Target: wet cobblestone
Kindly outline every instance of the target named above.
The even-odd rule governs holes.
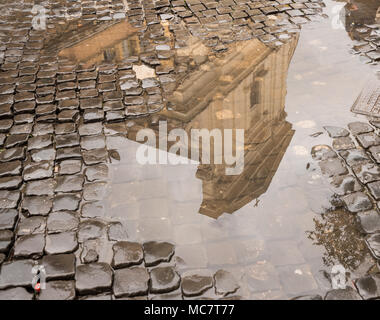
[[[375,148],[380,144],[378,128],[371,125],[365,122],[354,122],[348,124],[348,129],[335,127],[325,127],[331,138],[340,139],[335,137],[343,135],[345,139],[350,139],[350,145],[343,151],[339,144],[334,145],[335,139],[333,142],[333,149],[326,145],[321,145],[313,147],[312,153],[313,159],[319,161],[322,174],[326,177],[333,177],[334,180],[330,180],[331,186],[335,191],[335,180],[340,177],[340,180],[348,171],[350,174],[350,179],[351,187],[346,187],[336,193],[343,201],[344,205],[348,211],[343,215],[350,212],[354,214],[361,227],[366,244],[374,259],[378,261],[380,257],[379,245],[380,243],[380,212],[378,200],[379,186],[378,181],[380,177],[378,173],[379,168],[377,160],[370,148]],[[377,281],[370,274],[356,280],[354,288],[330,290],[325,297],[326,300],[346,300],[371,299],[377,296]],[[324,155],[328,155],[329,159],[339,161],[340,165],[344,165],[345,171],[339,166],[332,167],[331,171],[324,170]],[[370,135],[369,143],[363,142],[363,135]],[[354,184],[361,187],[355,188],[351,188]]]
[[[299,32],[301,25],[323,18],[323,2],[318,0],[303,1],[281,0],[274,1],[234,0],[208,1],[199,0],[177,1],[126,1],[129,9],[125,8],[123,0],[116,0],[95,8],[90,1],[45,1],[48,10],[47,31],[39,31],[31,28],[32,4],[16,1],[11,4],[0,4],[3,22],[0,26],[0,193],[0,298],[45,299],[183,298],[188,297],[239,298],[239,286],[232,274],[222,269],[209,275],[179,275],[174,244],[154,241],[142,243],[131,242],[127,234],[123,233],[118,222],[106,220],[102,201],[106,195],[108,164],[117,158],[112,145],[121,135],[126,136],[133,125],[129,120],[152,114],[166,108],[178,110],[183,106],[170,96],[188,74],[199,69],[204,63],[228,51],[232,42],[258,39],[272,48],[280,47]],[[363,230],[377,232],[374,211],[368,219],[362,211],[375,208],[379,186],[375,184],[377,177],[367,182],[369,168],[351,169],[348,161],[358,162],[358,156],[341,159],[333,150],[334,157],[323,155],[322,171],[332,178],[351,174],[347,180],[335,182],[342,190],[343,202],[361,217]],[[130,52],[111,61],[98,61],[90,65],[64,54],[73,43],[85,41],[93,31],[110,30],[118,21],[126,28],[133,28]],[[366,157],[377,157],[378,137],[365,125],[352,125],[349,129],[366,150]],[[46,267],[47,287],[40,295],[31,293],[31,269],[37,261]],[[329,128],[335,150],[349,153],[356,148],[346,129]],[[378,256],[379,239],[370,235],[367,242],[374,254]],[[196,47],[201,51],[194,54],[182,54]],[[365,53],[373,61],[378,60],[374,53]],[[355,187],[364,183],[365,192]],[[330,292],[329,298],[338,295]]]
[[[361,1],[352,1],[344,6],[341,13],[346,17],[345,20],[344,26],[351,39],[354,41],[350,52],[359,56],[359,59],[365,63],[377,65],[380,60],[380,56],[378,47],[379,43],[380,28],[379,19],[377,15],[378,4],[374,1],[363,6],[359,4]],[[356,6],[358,2],[359,6]]]

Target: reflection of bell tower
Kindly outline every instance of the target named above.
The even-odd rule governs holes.
[[[286,115],[284,111],[286,91],[286,80],[288,68],[298,40],[298,34],[289,41],[276,49],[270,48],[257,39],[237,42],[230,44],[227,51],[216,56],[212,55],[201,39],[191,36],[187,38],[186,46],[175,49],[176,58],[190,58],[194,64],[184,72],[183,78],[172,86],[168,87],[165,98],[168,108],[156,113],[154,122],[150,122],[145,118],[135,119],[135,125],[128,133],[128,139],[135,139],[134,133],[141,127],[148,126],[158,129],[157,120],[167,120],[168,131],[174,128],[183,128],[191,138],[191,129],[219,129],[223,136],[224,129],[244,129],[244,144],[241,150],[236,151],[235,136],[233,136],[232,155],[243,154],[245,167],[235,175],[226,175],[228,167],[227,163],[215,164],[211,155],[211,164],[199,164],[196,175],[202,182],[203,200],[199,208],[200,213],[216,218],[225,212],[232,213],[266,192],[293,135],[292,127],[285,119]],[[71,33],[65,32],[50,40],[52,46],[59,51],[59,55],[88,65],[111,59],[121,60],[124,56],[137,55],[140,51],[140,41],[137,31],[126,20],[119,23],[101,24],[86,24]],[[210,139],[212,155],[215,148],[223,153],[224,143],[223,139]],[[190,138],[190,148],[194,147]],[[59,44],[58,48],[54,46],[55,42]],[[143,122],[143,126],[139,126],[138,122]],[[197,150],[201,156],[203,150]]]
[[[234,91],[239,91],[239,87],[249,80],[249,99],[246,106],[246,112],[240,116],[251,121],[245,127],[241,121],[240,124],[245,130],[244,171],[238,176],[225,176],[223,165],[200,166],[196,175],[203,181],[203,200],[199,211],[203,214],[216,218],[224,212],[232,213],[266,192],[293,135],[292,125],[285,121],[284,107],[285,103],[287,70],[298,39],[294,39],[276,51],[269,53],[261,63],[255,67],[256,72],[241,81],[227,96],[225,100],[234,105],[233,100],[229,98]],[[238,121],[234,124],[239,126]]]
[[[233,43],[223,56],[206,62],[198,69],[191,72],[168,98],[174,107],[170,110],[164,109],[159,112],[159,120],[167,120],[169,132],[172,128],[183,128],[190,139],[192,129],[221,129],[244,129],[244,169],[239,175],[226,175],[227,164],[200,164],[195,176],[202,181],[203,200],[198,211],[202,214],[215,218],[225,213],[234,212],[266,192],[289,144],[294,133],[290,123],[286,122],[285,104],[287,71],[298,41],[298,35],[277,49],[271,49],[258,40]],[[233,142],[233,155],[237,154],[234,137]],[[217,140],[211,139],[211,153]],[[158,130],[158,125],[152,125],[152,130]],[[136,126],[141,128],[148,125],[145,121],[145,125]],[[127,138],[134,139],[133,133]],[[191,140],[188,145],[191,149]]]
[[[159,120],[167,120],[168,131],[174,128],[183,128],[190,139],[192,129],[221,129],[244,129],[244,169],[239,175],[226,175],[227,164],[200,164],[195,176],[202,181],[203,199],[198,212],[216,218],[225,213],[234,212],[266,192],[289,144],[294,133],[290,123],[286,122],[285,104],[287,71],[298,41],[298,35],[277,49],[271,49],[258,40],[251,40],[232,44],[223,56],[204,62],[200,68],[189,73],[168,98],[173,108],[160,110]],[[144,121],[136,128],[142,128],[150,124]],[[211,152],[218,141],[211,140]],[[233,142],[233,155],[236,154],[235,136]],[[135,139],[134,130],[127,138]],[[158,130],[158,125],[152,125],[152,130]],[[191,139],[188,145],[191,149]],[[224,148],[219,145],[219,150]],[[157,140],[159,135],[156,131]]]
[[[261,195],[266,191],[277,169],[294,133],[289,123],[285,121],[286,115],[284,111],[286,90],[286,80],[288,67],[299,38],[294,38],[277,50],[271,50],[258,40],[237,43],[229,49],[225,56],[204,64],[203,71],[190,74],[187,78],[175,91],[173,97],[173,104],[180,103],[182,108],[171,111],[162,111],[162,115],[169,119],[184,121],[184,127],[190,137],[190,129],[244,129],[244,171],[238,175],[225,175],[226,164],[203,164],[199,165],[196,175],[202,182],[203,200],[199,210],[200,213],[216,218],[225,212],[232,213]]]

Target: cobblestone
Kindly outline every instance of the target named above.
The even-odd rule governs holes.
[[[215,273],[214,277],[216,293],[220,294],[224,296],[235,292],[239,289],[239,285],[234,277],[231,273],[224,270],[219,270]]]
[[[149,275],[146,269],[141,267],[131,267],[133,268],[122,269],[116,270],[114,278],[113,291],[116,297],[121,297],[126,296],[128,297],[139,296],[147,294],[148,292]]]
[[[374,256],[375,258],[380,259],[380,233],[376,233],[367,237],[366,242],[370,250]]]
[[[356,279],[355,285],[363,299],[369,299],[378,298],[380,295],[380,278],[377,274],[373,276],[366,276],[357,280]]]
[[[78,238],[79,242],[82,242],[87,240],[94,239],[101,237],[105,232],[105,225],[100,221],[92,220],[88,220],[80,223],[78,231]]]
[[[106,214],[110,209],[101,202],[106,196],[110,162],[121,157],[113,150],[111,135],[127,136],[134,126],[129,120],[138,122],[137,117],[146,116],[168,108],[175,110],[183,107],[167,99],[191,72],[201,69],[203,63],[229,51],[231,43],[257,38],[272,48],[285,44],[299,31],[300,25],[322,16],[323,1],[279,1],[275,2],[239,1],[177,1],[107,2],[107,6],[94,8],[92,1],[79,1],[53,2],[49,0],[45,4],[53,7],[47,21],[48,30],[42,32],[32,29],[29,14],[26,22],[21,22],[15,13],[21,8],[26,12],[31,9],[29,4],[16,2],[9,6],[10,14],[1,14],[4,23],[0,27],[0,185],[0,224],[2,249],[8,253],[0,258],[0,297],[33,298],[23,287],[30,287],[31,268],[37,260],[46,267],[47,287],[36,299],[104,299],[130,297],[168,298],[197,297],[212,292],[214,298],[229,298],[238,291],[238,286],[232,274],[222,270],[211,276],[194,275],[182,277],[174,265],[175,246],[171,243],[155,241],[132,243],[119,222],[105,220]],[[357,148],[348,136],[348,130],[329,127],[335,150],[348,150],[349,155],[342,159],[330,148],[315,149],[314,158],[322,161],[323,172],[332,177],[349,207],[355,211],[368,210],[376,197],[376,179],[370,182],[367,178],[368,168],[360,173],[347,169],[344,161],[357,164],[364,159],[350,153]],[[115,61],[99,61],[86,64],[64,55],[66,49],[87,38],[86,27],[91,25],[90,34],[112,29],[116,18],[122,23],[128,14],[128,28],[136,28],[137,32],[128,47],[131,52]],[[375,132],[362,124],[350,124],[349,129],[359,142],[377,157]],[[62,14],[53,12],[56,5],[78,15],[71,21],[66,21]],[[113,261],[103,262],[102,248],[104,244],[113,249]],[[184,56],[179,50],[192,50],[193,44],[203,53]],[[367,232],[374,230],[375,225],[362,216],[362,224]],[[359,190],[355,174],[366,190]],[[22,257],[33,257],[29,261]],[[375,244],[372,238],[368,243]],[[371,59],[378,59],[370,54]]]
[[[128,267],[134,265],[140,265],[143,260],[144,255],[142,246],[140,244],[133,242],[129,242],[123,241],[125,242],[119,242],[113,245],[113,251],[114,253],[112,263],[113,268],[119,268]]]
[[[366,211],[358,213],[358,217],[361,224],[362,229],[367,233],[372,233],[379,232],[380,230],[380,214],[375,210],[369,210],[371,211]]]
[[[325,300],[362,300],[362,298],[360,296],[353,288],[349,287],[345,289],[338,289],[332,290],[327,293],[325,297]]]
[[[17,235],[20,236],[32,234],[43,233],[45,233],[46,223],[46,218],[41,216],[34,216],[36,217],[32,217],[21,220],[18,224],[17,229]]]
[[[67,279],[74,278],[75,272],[75,258],[74,254],[59,254],[55,255],[45,255],[42,259],[42,264],[45,268],[46,272],[46,280],[61,279]]]
[[[377,155],[377,149],[380,144],[378,133],[376,128],[365,122],[353,122],[348,125],[349,131],[340,127],[340,132],[344,132],[344,138],[335,138],[333,142],[333,149],[339,150],[346,149],[350,150],[339,151],[339,156],[345,161],[340,163],[359,180],[356,182],[353,176],[347,181],[348,187],[339,187],[343,182],[341,176],[338,182],[335,177],[329,179],[334,191],[342,200],[348,210],[356,215],[362,230],[366,234],[365,242],[372,255],[375,259],[379,260],[380,256],[379,246],[380,232],[380,220],[379,207],[377,202],[380,198],[379,183],[380,179]],[[368,275],[356,280],[355,284],[358,291],[352,288],[333,290],[329,291],[324,298],[327,300],[333,299],[344,300],[372,299],[378,297],[378,278]],[[326,178],[343,171],[340,167],[334,167],[328,171],[325,164],[327,160],[325,155],[328,155],[329,161],[335,160],[342,161],[335,158],[330,147],[326,146],[314,146],[311,152],[314,159],[319,162],[322,173]],[[336,143],[336,139],[347,139],[346,146],[342,147],[343,143]],[[356,147],[353,141],[348,135],[352,135],[358,142]],[[352,187],[356,184],[360,183],[360,189]],[[330,137],[334,137],[334,134],[329,133]],[[328,131],[329,127],[324,127]]]
[[[47,223],[47,231],[52,233],[56,232],[60,232],[71,231],[78,228],[79,222],[79,220],[76,214],[76,213],[65,211],[60,211],[58,212],[53,212],[48,216]]]
[[[51,210],[53,206],[53,197],[47,196],[24,196],[24,198],[21,205],[22,210],[28,215],[31,216],[38,215],[42,215],[46,216]]]
[[[33,260],[17,260],[10,262],[6,262],[2,264],[0,274],[0,289],[11,288],[9,287],[25,286],[29,286],[31,282],[30,278],[31,270],[34,265]]]
[[[150,242],[144,243],[144,249],[145,257],[144,255],[145,263],[148,266],[154,266],[160,263],[161,262],[169,262],[172,257],[174,253],[174,245],[170,243],[164,242],[157,242],[154,241]]]
[[[75,282],[73,281],[66,281],[59,280],[55,281],[51,281],[46,283],[46,289],[42,290],[38,297],[38,300],[72,300],[74,299],[76,295],[75,290]]]
[[[163,293],[172,291],[179,288],[180,284],[180,277],[176,272],[173,267],[156,267],[150,270],[150,276],[150,291],[153,293]]]
[[[78,242],[77,237],[75,232],[69,231],[71,232],[63,232],[59,233],[49,234],[46,237],[46,243],[45,250],[46,254],[57,254],[74,252],[77,248],[78,246]]]
[[[91,294],[99,292],[106,291],[110,289],[112,284],[112,271],[109,265],[102,263],[92,263],[94,264],[89,264],[77,266],[75,275],[76,285],[76,290],[81,294]]]
[[[21,287],[16,287],[18,288],[12,288],[0,291],[0,300],[32,300],[33,296],[33,294],[28,292],[27,290]]]
[[[342,128],[333,126],[325,126],[324,128],[328,133],[331,138],[347,137],[350,133],[347,129]]]
[[[0,230],[11,229],[13,229],[15,224],[18,217],[18,214],[16,210],[14,209],[0,209]]]
[[[198,275],[190,275],[192,276],[187,276],[182,278],[182,281],[181,285],[183,294],[188,297],[200,295],[213,286],[213,280],[211,277]]]

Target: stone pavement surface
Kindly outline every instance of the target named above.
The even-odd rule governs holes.
[[[380,59],[380,50],[379,52],[380,38],[379,19],[377,11],[380,4],[377,0],[364,1],[360,0],[352,0],[354,1],[347,2],[342,9],[344,17],[341,21],[345,28],[349,36],[353,41],[353,45],[351,49],[351,53],[359,55],[360,60],[366,63],[373,64],[377,64]]]
[[[299,31],[300,25],[322,18],[323,1],[258,1],[244,0],[200,1],[144,1],[28,1],[0,2],[0,208],[0,299],[114,299],[123,298],[176,299],[200,297],[213,298],[239,298],[239,286],[231,273],[223,270],[206,274],[197,271],[180,275],[176,270],[175,249],[172,244],[161,242],[136,243],[127,237],[119,223],[100,218],[104,209],[102,205],[108,174],[107,164],[118,159],[118,155],[111,145],[120,135],[125,137],[133,123],[128,120],[134,117],[152,114],[164,108],[181,108],[169,99],[179,82],[213,56],[227,50],[231,42],[256,38],[273,47],[279,46]],[[100,55],[106,58],[89,64],[80,57],[65,56],[65,49],[84,40],[96,32],[107,32],[128,16],[128,28],[133,27],[133,38],[127,55],[108,59],[107,51]],[[46,268],[46,288],[37,295],[31,286],[32,270],[36,263]],[[46,30],[35,30],[32,26],[34,15],[31,10],[36,3],[46,9]],[[364,192],[345,198],[350,209],[357,210],[370,205]],[[325,298],[357,297],[353,291],[331,291]],[[379,253],[377,234],[368,237],[367,242],[375,255]],[[366,288],[376,282],[376,278],[358,280],[357,288]],[[198,55],[192,54],[191,43],[200,44],[208,50]],[[139,68],[142,64],[157,77],[141,77]],[[351,142],[343,139],[335,144],[352,147]],[[188,49],[190,53],[184,56],[177,54],[179,49]],[[367,291],[361,297],[373,297],[376,293]],[[326,165],[326,173],[330,170],[336,164]]]
[[[365,243],[377,264],[378,269],[380,265],[380,167],[380,138],[379,131],[380,125],[379,121],[361,122],[348,123],[348,129],[334,126],[325,126],[324,128],[332,139],[332,147],[325,145],[317,145],[312,148],[312,157],[318,162],[321,172],[325,176],[333,191],[338,197],[336,201],[348,210],[340,214],[353,215],[361,227],[361,233],[365,239]],[[325,299],[343,299],[348,297],[352,299],[361,298],[367,299],[380,297],[379,276],[378,270],[368,270],[368,275],[355,280],[355,291],[351,287],[349,292],[335,291],[334,295],[328,293]]]
[[[292,34],[297,33],[302,24],[321,19],[324,4],[319,0],[308,1],[304,0],[256,1],[245,0],[203,1],[128,1],[125,8],[122,1],[56,1],[34,2],[45,9],[47,31],[30,29],[34,17],[31,11],[33,3],[5,5],[6,10],[2,10],[2,50],[0,57],[3,62],[2,92],[6,95],[0,103],[9,106],[10,102],[18,103],[15,109],[19,114],[19,122],[28,122],[24,114],[36,110],[36,116],[42,121],[74,121],[78,116],[78,111],[83,111],[83,121],[120,121],[128,117],[155,113],[165,106],[174,109],[182,107],[167,100],[182,79],[199,65],[212,58],[212,54],[226,51],[232,42],[257,38],[270,46],[279,46],[291,38]],[[129,22],[120,24],[124,31],[130,30],[129,44],[123,44],[124,56],[119,58],[117,63],[97,61],[90,63],[91,59],[83,59],[83,50],[94,50],[78,46],[74,53],[66,48],[100,32],[100,44],[107,38],[114,40],[119,30],[117,25],[126,16]],[[158,77],[141,80],[135,64],[143,63],[153,68]],[[185,56],[177,54],[180,49],[190,52]],[[105,50],[104,57],[116,54]],[[5,114],[11,111],[4,107]],[[16,91],[15,99],[10,97]]]
[[[355,31],[358,32],[359,36],[353,39],[353,45],[350,51],[354,54],[359,55],[360,60],[365,63],[372,64],[377,64],[380,60],[380,52],[378,48],[380,44],[380,27],[378,23],[374,23],[372,24],[366,24],[364,25],[360,24],[355,26]]]
[[[127,134],[129,118],[154,113],[165,107],[174,109],[178,106],[166,102],[180,80],[214,55],[227,50],[230,42],[256,38],[275,47],[287,41],[304,23],[320,19],[324,4],[320,0],[306,1],[281,0],[277,1],[227,0],[217,1],[180,0],[174,1],[120,1],[44,1],[0,2],[0,148],[0,299],[67,299],[98,298],[103,299],[132,297],[147,298],[234,297],[239,287],[232,275],[222,270],[205,275],[198,273],[179,276],[175,269],[174,246],[168,243],[138,243],[129,241],[120,224],[99,218],[108,174],[107,163],[117,160],[119,156],[111,147],[113,138]],[[89,63],[81,57],[65,56],[65,49],[98,33],[106,32],[102,40],[115,37],[120,26],[127,30],[131,29],[131,46],[126,54]],[[31,284],[33,267],[36,263],[45,266],[47,284],[40,294],[34,292]],[[207,51],[197,54],[177,55],[178,50],[191,48],[191,44],[200,42]],[[45,13],[47,30],[35,30],[36,14]],[[140,65],[155,76],[139,77]],[[108,256],[108,263],[101,257],[105,251]],[[101,57],[108,57],[106,52]]]

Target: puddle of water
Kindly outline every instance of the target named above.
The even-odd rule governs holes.
[[[324,125],[343,126],[362,117],[350,112],[350,107],[366,82],[374,77],[373,68],[360,62],[359,58],[349,53],[352,42],[345,29],[333,29],[333,18],[304,28],[301,34],[274,51],[257,40],[235,43],[225,54],[211,58],[206,47],[196,37],[189,37],[187,46],[175,49],[178,57],[190,57],[200,65],[187,75],[166,98],[171,107],[150,118],[135,119],[126,139],[122,136],[107,136],[107,144],[119,152],[120,162],[110,165],[110,178],[107,198],[105,202],[107,217],[122,222],[130,238],[137,241],[164,240],[175,243],[178,265],[182,272],[192,269],[231,270],[240,281],[244,298],[278,297],[284,298],[307,293],[323,293],[329,287],[321,270],[330,271],[331,264],[339,261],[353,272],[367,258],[356,232],[346,228],[355,221],[339,219],[344,215],[332,206],[333,193],[329,190],[312,162],[310,150],[313,145],[331,142],[325,134],[310,136],[323,130]],[[134,141],[137,128],[150,127],[157,132],[157,119],[167,120],[170,128],[183,128],[187,133],[196,128],[245,129],[244,170],[237,176],[224,175],[226,165],[169,165],[140,165],[136,160],[136,151],[141,145]],[[74,37],[71,45],[61,50],[60,55],[88,65],[105,61],[121,61],[142,51],[136,30],[130,28],[127,22],[121,22],[76,43]],[[138,79],[155,77],[154,70],[144,65],[133,67]],[[347,231],[345,238],[326,235],[331,228]],[[327,0],[327,13],[331,12],[335,4]],[[355,251],[349,261],[343,249]],[[173,59],[167,59],[166,65],[174,65]],[[158,44],[160,49],[167,50],[166,44]],[[165,25],[165,37],[171,38]]]
[[[309,135],[322,130],[325,124],[342,125],[359,117],[348,111],[363,85],[372,75],[371,67],[364,65],[346,49],[353,44],[344,30],[332,30],[330,19],[302,30],[299,40],[295,39],[277,51],[270,50],[256,40],[238,44],[222,58],[206,63],[200,72],[186,78],[170,98],[174,104],[181,104],[181,109],[162,112],[159,118],[166,119],[173,127],[194,128],[245,128],[245,167],[241,175],[229,177],[222,174],[223,170],[216,165],[206,168],[196,165],[138,165],[134,155],[139,146],[136,142],[125,140],[116,144],[121,157],[120,163],[112,166],[107,205],[109,215],[123,223],[131,238],[140,241],[155,239],[171,241],[177,245],[176,253],[181,258],[183,271],[194,268],[215,270],[221,268],[233,271],[246,291],[247,297],[287,297],[307,293],[321,293],[329,287],[321,269],[329,272],[330,265],[339,261],[353,270],[365,259],[366,253],[356,232],[347,232],[347,239],[323,239],[324,229],[332,226],[344,230],[346,224],[339,219],[341,212],[335,211],[323,218],[318,215],[332,209],[330,201],[333,195],[327,188],[318,172],[306,168],[307,162],[311,163],[310,148],[316,144],[329,142],[325,133],[314,139]],[[350,255],[351,261],[343,258],[348,256],[336,254],[336,247],[344,248],[350,242],[357,255]],[[202,169],[212,175],[201,174]],[[184,54],[193,54],[189,48]],[[319,246],[313,245],[313,241],[319,241]]]

